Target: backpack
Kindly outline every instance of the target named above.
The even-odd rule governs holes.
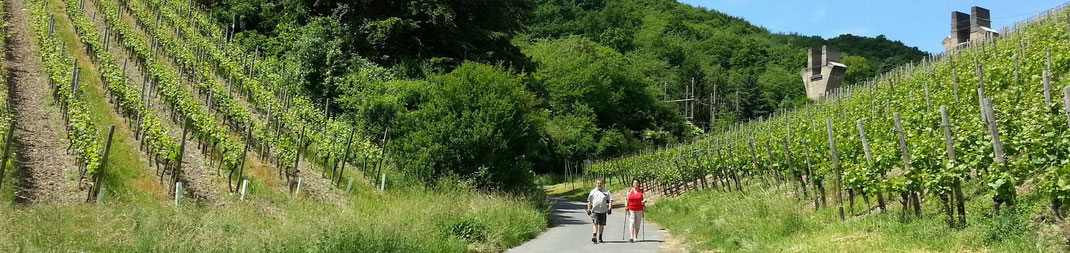
[[[599,191],[601,194],[601,196],[595,195],[591,202],[592,202],[592,209],[601,209],[603,208],[608,209],[609,200],[609,196],[605,192]]]

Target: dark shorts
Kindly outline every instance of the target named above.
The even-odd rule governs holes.
[[[607,217],[607,213],[593,213],[591,214],[593,225],[598,225],[605,226],[606,224]]]

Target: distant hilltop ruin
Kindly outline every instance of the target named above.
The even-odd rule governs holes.
[[[945,38],[942,43],[946,51],[953,51],[961,48],[966,45],[971,41],[978,40],[983,40],[992,37],[998,36],[999,32],[991,28],[990,10],[974,5],[971,9],[971,15],[956,11],[951,12],[951,28],[950,35]]]
[[[823,45],[820,50],[813,48],[808,50],[807,68],[802,69],[801,74],[805,86],[807,97],[814,100],[820,100],[824,98],[826,93],[840,87],[846,71],[847,66],[839,62],[840,58],[838,50],[835,46],[827,45]]]

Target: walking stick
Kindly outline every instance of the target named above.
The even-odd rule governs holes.
[[[645,222],[641,221],[640,222],[640,228],[642,236],[642,239],[639,241],[641,242],[645,241],[645,229],[643,227]]]
[[[624,229],[622,232],[622,240],[624,240],[629,226],[627,224],[627,219],[629,215],[629,213],[626,209],[625,211],[624,219]]]

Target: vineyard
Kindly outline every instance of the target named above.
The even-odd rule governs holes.
[[[65,1],[65,9],[89,56],[100,70],[100,80],[115,108],[124,118],[162,181],[166,178],[171,192],[180,191],[178,181],[188,181],[183,172],[187,135],[194,140],[208,167],[215,167],[218,174],[226,174],[227,190],[238,192],[242,183],[247,154],[253,151],[259,159],[269,160],[294,193],[298,190],[301,153],[315,156],[304,163],[316,162],[330,182],[324,187],[341,184],[346,163],[351,165],[360,160],[366,161],[375,151],[358,137],[355,145],[347,145],[356,133],[355,128],[345,123],[351,120],[328,117],[327,112],[313,109],[311,103],[302,96],[286,94],[291,87],[262,85],[259,72],[281,67],[258,61],[259,57],[235,46],[207,35],[210,31],[191,31],[195,23],[166,10],[182,9],[185,15],[195,15],[191,6],[163,6],[171,2],[111,1]],[[102,168],[104,137],[94,135],[94,128],[78,98],[80,72],[70,66],[78,66],[62,49],[63,44],[54,38],[56,16],[45,13],[45,2],[37,2],[33,9],[34,27],[43,49],[41,57],[50,71],[51,82],[68,120],[70,137],[87,176],[99,185],[98,171]],[[130,67],[138,70],[141,76],[131,76]],[[97,10],[91,13],[85,10],[87,3]],[[230,59],[243,54],[242,63]],[[225,88],[219,80],[228,80]],[[214,27],[210,24],[198,24],[204,27]]]
[[[332,101],[315,100],[295,79],[295,66],[285,58],[267,55],[233,41],[234,29],[218,23],[201,3],[163,0],[11,0],[3,3],[3,34],[10,38],[0,43],[8,51],[0,77],[0,97],[0,201],[0,250],[5,251],[220,251],[244,250],[311,251],[361,250],[366,251],[462,251],[469,246],[496,249],[517,244],[546,226],[537,195],[505,199],[462,186],[423,182],[387,161],[388,132],[364,132],[353,115],[330,110]],[[456,224],[477,225],[482,239],[467,241],[448,229]],[[475,205],[466,211],[444,208],[457,198]],[[439,208],[413,212],[399,209],[417,204]],[[383,230],[403,225],[418,228],[411,231]],[[425,230],[443,231],[428,237]],[[309,240],[308,235],[320,236],[322,240]],[[424,197],[405,199],[417,192]]]
[[[897,244],[899,232],[936,241],[982,239],[982,245],[902,244],[886,251],[1009,251],[1062,249],[1070,233],[1070,101],[1070,7],[1062,5],[953,51],[933,56],[897,41],[845,34],[834,39],[775,33],[730,15],[670,0],[570,1],[539,0],[463,1],[399,1],[5,0],[0,7],[0,48],[0,164],[0,252],[45,251],[106,252],[502,252],[558,228],[589,227],[585,221],[554,224],[564,211],[579,215],[582,205],[547,198],[584,199],[596,178],[605,178],[617,192],[639,178],[651,190],[650,220],[709,249],[733,251],[863,251],[868,247],[839,247],[840,241],[885,236]],[[844,43],[844,62],[861,65],[849,84],[814,102],[795,91],[802,46]],[[1059,235],[1025,239],[1038,225],[1063,226]],[[659,239],[646,249],[672,243]]]
[[[587,174],[612,178],[620,182],[632,178],[646,179],[658,191],[671,195],[707,188],[732,191],[760,188],[790,187],[796,199],[817,208],[833,208],[841,220],[876,210],[891,212],[893,203],[900,207],[901,217],[922,216],[922,201],[936,200],[950,227],[968,227],[964,202],[969,198],[989,198],[990,210],[1012,209],[1023,191],[1038,192],[1047,199],[1051,218],[1064,219],[1070,192],[1070,88],[1066,84],[1070,61],[1070,10],[1059,7],[1017,24],[994,39],[973,42],[965,49],[939,55],[908,65],[865,82],[831,92],[829,99],[788,111],[780,111],[762,119],[737,125],[726,131],[706,136],[694,143],[669,147],[592,164],[586,169]],[[963,191],[974,184],[978,192]]]

